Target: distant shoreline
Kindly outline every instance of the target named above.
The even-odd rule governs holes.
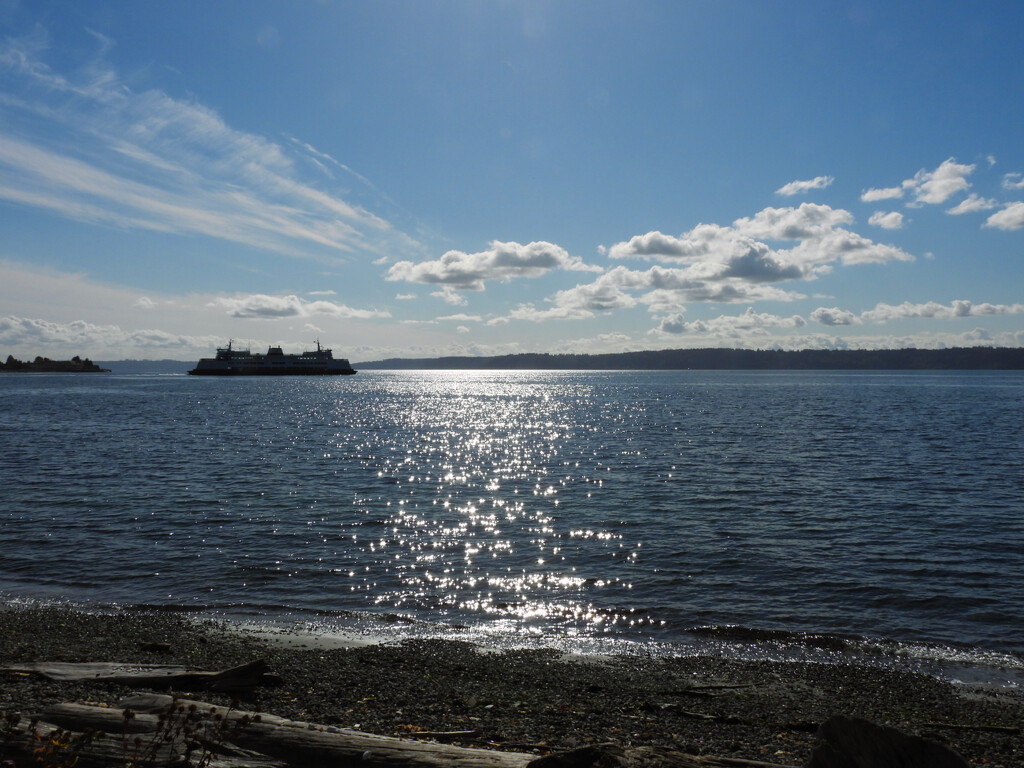
[[[457,369],[490,370],[855,370],[1024,370],[1024,348],[1002,348],[970,347],[937,350],[917,349],[869,350],[810,350],[788,351],[711,348],[647,351],[605,354],[567,354],[527,353],[489,357],[447,357],[428,359],[393,358],[381,361],[357,363],[361,370]]]
[[[860,371],[880,370],[887,371],[995,371],[1024,370],[1024,348],[967,347],[935,350],[923,349],[849,350],[805,350],[791,351],[712,348],[663,350],[600,354],[570,354],[526,353],[488,357],[454,356],[431,358],[396,358],[354,363],[361,370],[518,370],[659,371],[674,370],[791,371],[811,370]],[[123,359],[96,362],[100,369],[123,374],[184,374],[196,361]],[[27,370],[42,372],[43,368],[32,368]]]

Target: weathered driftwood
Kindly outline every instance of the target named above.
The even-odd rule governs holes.
[[[271,715],[260,715],[258,721],[240,724],[256,718],[256,713],[230,710],[205,703],[152,694],[140,694],[120,701],[120,709],[73,704],[52,705],[41,713],[42,719],[73,730],[91,729],[117,733],[125,722],[124,709],[130,709],[135,715],[126,722],[140,732],[152,734],[165,727],[156,713],[166,713],[172,703],[179,717],[190,712],[195,717],[218,723],[216,733],[203,745],[225,758],[236,760],[232,765],[223,764],[219,768],[240,768],[247,760],[267,760],[262,763],[252,762],[253,768],[272,766],[298,766],[313,768],[320,766],[356,766],[368,768],[787,768],[774,764],[725,758],[701,757],[654,749],[627,749],[610,745],[601,745],[540,758],[527,754],[464,747],[405,738],[386,737],[347,729],[289,720]]]
[[[197,671],[178,666],[158,665],[137,665],[105,662],[79,663],[46,662],[2,668],[0,672],[17,672],[35,674],[57,681],[83,681],[135,685],[163,690],[202,691],[248,691],[259,685],[275,685],[281,680],[270,672],[265,661],[258,660],[247,664],[221,671]]]
[[[0,741],[0,757],[17,759],[29,755],[38,758],[40,749],[50,748],[54,757],[50,764],[64,764],[64,760],[76,757],[75,765],[81,768],[106,768],[127,763],[130,757],[144,753],[150,759],[137,763],[141,765],[168,766],[180,763],[184,744],[164,744],[154,746],[145,740],[138,747],[134,741],[135,736],[114,730],[99,738],[93,738],[79,748],[72,741],[82,735],[82,731],[40,720],[35,722],[23,717],[14,730],[18,735]],[[291,768],[287,762],[259,755],[216,754],[205,764],[210,768]],[[69,746],[59,749],[54,748],[53,741],[61,741]],[[62,733],[67,737],[59,739]]]

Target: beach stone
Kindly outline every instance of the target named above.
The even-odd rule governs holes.
[[[822,741],[812,753],[806,768],[969,768],[968,763],[958,754],[940,743],[921,737],[904,733],[894,728],[875,724],[867,720],[843,716],[833,716],[824,722],[817,734]]]

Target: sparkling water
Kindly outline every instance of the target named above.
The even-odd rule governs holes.
[[[0,589],[7,600],[64,600],[93,607],[152,606],[261,620],[426,622],[437,629],[493,637],[618,641],[653,648],[785,648],[805,656],[836,651],[968,660],[1019,671],[1024,652],[1024,378],[1022,372],[402,372],[366,372],[339,379],[37,374],[0,376]]]

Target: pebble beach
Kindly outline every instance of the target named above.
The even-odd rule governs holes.
[[[244,695],[238,706],[288,718],[394,736],[441,734],[465,746],[544,754],[596,743],[672,748],[688,753],[802,766],[816,743],[816,727],[834,713],[860,717],[947,744],[975,766],[1024,766],[1024,695],[1017,689],[960,686],[912,673],[848,665],[789,662],[751,662],[705,657],[668,658],[644,656],[580,657],[544,649],[495,651],[462,641],[425,639],[350,647],[329,647],[312,637],[290,636],[287,642],[173,612],[87,613],[57,606],[0,609],[0,669],[49,661],[179,665],[198,670],[221,670],[263,658],[280,682]],[[112,705],[135,689],[113,684],[54,682],[27,672],[0,671],[0,711],[29,714],[51,703],[68,701]],[[229,704],[231,696],[205,692],[200,698],[215,704]]]

